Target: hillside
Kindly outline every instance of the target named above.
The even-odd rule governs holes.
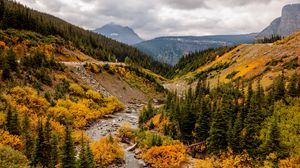
[[[132,63],[154,71],[154,72],[164,74],[168,70],[168,66],[162,64],[157,61],[153,60],[150,56],[146,55],[135,48],[129,46],[110,39],[103,36],[90,31],[85,30],[79,27],[73,25],[53,16],[33,10],[22,5],[16,2],[9,0],[0,0],[0,8],[2,9],[0,15],[0,28],[5,29],[12,28],[22,30],[27,30],[39,33],[46,36],[51,35],[55,36],[59,36],[64,39],[66,43],[71,42],[82,52],[96,59],[104,61],[116,61],[116,59],[121,62],[124,62],[126,57],[128,57]]]
[[[299,58],[300,52],[299,48],[300,32],[297,32],[282,40],[280,40],[272,44],[243,44],[238,46],[232,50],[222,55],[219,55],[215,60],[204,65],[195,70],[180,76],[180,70],[177,70],[177,75],[175,80],[176,85],[170,84],[166,84],[166,88],[171,88],[179,90],[184,88],[192,82],[194,86],[197,80],[207,78],[212,86],[216,86],[218,81],[227,83],[231,81],[239,80],[246,81],[251,81],[255,79],[261,79],[262,84],[265,86],[269,86],[276,77],[283,72],[288,76],[295,72],[299,72]],[[175,86],[181,86],[179,88]]]
[[[195,51],[201,51],[212,48],[216,48],[246,43],[254,43],[256,34],[254,32],[253,34],[241,35],[229,35],[207,36],[183,36],[175,37],[177,36],[164,37],[160,37],[150,40],[142,42],[138,44],[133,45],[142,51],[150,55],[157,60],[171,65],[175,65],[179,61],[181,57]]]
[[[21,163],[7,163],[10,158],[6,158],[7,160],[1,160],[0,166],[7,165],[17,166],[41,163],[49,167],[48,162],[52,161],[56,166],[59,157],[57,151],[64,152],[57,147],[63,145],[62,141],[52,144],[52,140],[58,139],[64,139],[64,134],[71,125],[72,128],[72,137],[76,146],[88,142],[95,142],[100,139],[90,140],[84,129],[96,121],[124,110],[120,118],[126,122],[130,122],[135,121],[139,109],[150,99],[162,99],[165,91],[158,81],[165,80],[164,78],[145,69],[131,65],[129,66],[123,63],[115,63],[99,61],[85,54],[78,49],[71,43],[66,43],[65,40],[58,36],[46,36],[33,32],[22,30],[8,29],[6,30],[0,30],[0,75],[0,132],[1,136],[0,141],[1,159],[3,150],[8,150],[11,156],[19,157]],[[35,149],[35,144],[41,136],[39,130],[46,128],[49,133],[47,143],[51,141],[52,147],[40,147],[43,149]],[[36,156],[36,152],[40,152],[45,151],[50,149],[54,150],[55,155],[53,159],[46,153]],[[119,128],[121,123],[116,124],[111,127],[106,126],[109,130]],[[44,155],[47,161],[39,161]],[[27,127],[23,126],[24,122],[28,123]],[[10,120],[11,114],[14,119]],[[13,125],[9,123],[13,121]]]
[[[94,30],[93,31],[107,37],[115,40],[126,44],[131,45],[139,43],[143,41],[130,27],[126,26],[127,27],[123,26],[117,24],[111,23],[103,26]]]

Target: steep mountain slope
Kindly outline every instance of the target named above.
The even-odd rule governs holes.
[[[297,31],[300,27],[300,4],[291,4],[283,7],[282,12],[282,16],[274,20],[271,24],[260,33],[257,35],[257,39],[269,38],[274,35],[278,35],[284,37],[286,37],[291,34]]]
[[[205,50],[211,48],[215,48],[245,43],[254,43],[256,34],[248,34],[246,35],[230,35],[208,36],[198,36],[200,37],[193,36],[171,37],[161,37],[157,38],[134,45],[141,50],[150,55],[157,60],[166,63],[173,65],[177,63],[182,56],[191,52]]]
[[[219,82],[226,82],[238,80],[249,81],[260,79],[263,85],[267,87],[283,71],[288,76],[295,72],[300,72],[299,66],[300,62],[299,56],[300,54],[300,32],[297,32],[284,39],[271,44],[243,44],[224,54],[219,56],[213,61],[206,64],[193,71],[181,76],[182,75],[177,75],[174,83],[170,83],[165,85],[166,88],[184,91],[188,85],[195,86],[195,80],[207,78],[211,85],[214,86]],[[180,70],[176,71],[180,74]]]
[[[58,36],[62,37],[66,43],[72,42],[76,48],[77,48],[84,53],[91,56],[96,59],[106,61],[116,61],[116,59],[121,62],[125,61],[125,58],[128,57],[132,63],[154,71],[157,73],[166,73],[168,67],[154,60],[149,56],[141,52],[135,48],[129,46],[110,39],[103,36],[90,31],[85,30],[79,27],[73,25],[53,16],[30,9],[16,2],[8,0],[0,0],[0,7],[1,10],[0,15],[0,29],[6,29],[11,28],[23,30],[28,30],[32,31],[37,32],[43,35],[51,35]]]
[[[143,41],[138,35],[129,27],[122,26],[114,23],[110,23],[105,25],[92,31],[103,35],[107,37],[118,41],[126,44],[131,45],[139,43]]]

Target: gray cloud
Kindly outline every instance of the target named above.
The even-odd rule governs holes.
[[[123,25],[127,25],[133,28],[138,34],[147,39],[164,35],[197,35],[220,34],[231,34],[257,32],[261,30],[269,24],[274,19],[280,15],[281,9],[285,4],[292,3],[299,3],[300,0],[210,0],[123,0],[16,0],[32,8],[54,15],[74,24],[81,26],[87,29],[94,29],[108,23],[113,22]]]

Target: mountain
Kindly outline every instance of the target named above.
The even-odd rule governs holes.
[[[286,37],[291,34],[298,30],[300,27],[300,4],[291,4],[283,7],[282,12],[282,16],[278,18],[277,18],[266,28],[260,33],[257,35],[257,39],[269,38],[273,35],[278,35],[284,37]]]
[[[253,33],[254,34],[238,35],[228,35],[206,36],[177,36],[161,37],[146,41],[140,43],[135,45],[134,46],[156,59],[160,61],[168,64],[175,65],[183,55],[185,55],[191,52],[205,50],[211,48],[217,48],[227,46],[231,46],[243,43],[253,43],[257,34]]]
[[[100,28],[95,29],[94,32],[101,34],[107,37],[118,41],[126,44],[131,45],[139,43],[143,41],[134,31],[134,30],[129,27],[125,26],[117,25],[119,24],[109,23],[111,24],[107,24]]]

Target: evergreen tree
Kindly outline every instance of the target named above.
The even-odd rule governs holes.
[[[81,143],[81,147],[79,157],[78,164],[78,168],[93,168],[95,167],[95,163],[93,155],[90,148],[89,149],[89,144],[83,140],[83,136],[82,135]]]
[[[248,113],[244,122],[246,130],[246,135],[245,140],[246,138],[246,144],[245,144],[250,154],[254,154],[254,153],[259,145],[260,145],[260,140],[258,139],[259,135],[260,127],[261,122],[263,121],[261,113],[261,110],[258,109],[258,104],[257,100],[253,97],[250,102],[250,107]]]
[[[209,136],[207,140],[208,144],[207,148],[209,153],[212,154],[219,154],[227,148],[227,141],[226,137],[227,133],[227,125],[223,115],[223,112],[219,110],[215,111],[212,119],[212,125],[209,132]]]
[[[51,145],[50,157],[49,164],[48,168],[55,168],[58,163],[58,138],[56,134],[52,134],[50,143]]]
[[[11,71],[9,66],[5,61],[3,65],[2,78],[4,80],[8,80],[12,79],[12,76]]]
[[[70,126],[66,126],[65,128],[65,132],[64,143],[62,149],[61,164],[61,168],[74,168],[76,167],[75,154],[74,145],[73,140],[71,134],[71,130]]]
[[[210,113],[209,104],[206,105],[204,101],[202,99],[202,109],[200,113],[199,117],[196,124],[195,130],[197,137],[198,140],[200,141],[204,141],[208,138],[209,134],[210,125],[209,127]]]
[[[14,110],[13,109],[11,124],[11,128],[10,133],[14,135],[20,135],[20,129],[19,124],[18,113]]]
[[[298,96],[297,95],[297,84],[298,78],[296,73],[294,74],[293,74],[289,82],[287,90],[289,96],[294,97]]]
[[[243,127],[243,119],[242,114],[243,113],[239,112],[236,119],[233,127],[232,132],[229,143],[229,145],[234,152],[236,153],[240,153],[242,150],[244,146],[244,139],[241,134]]]
[[[181,138],[185,143],[191,142],[193,136],[192,133],[193,129],[194,131],[196,121],[195,119],[196,117],[194,113],[194,110],[192,106],[189,101],[186,101],[184,104],[184,105],[181,110],[181,119],[182,117],[180,124],[180,128]],[[189,96],[189,92],[187,96],[188,98]]]
[[[44,154],[45,160],[45,162],[43,164],[47,166],[48,167],[49,167],[51,163],[50,159],[47,158],[51,158],[51,147],[52,149],[51,141],[52,129],[50,123],[49,118],[48,116],[46,123],[45,122],[44,135],[44,148],[46,149],[43,154]]]
[[[16,59],[16,55],[11,47],[7,52],[7,62],[9,66],[11,71],[17,72],[18,68],[18,64]]]
[[[282,76],[281,74],[276,80],[274,84],[275,89],[274,92],[274,97],[275,101],[279,100],[284,99],[285,95],[285,87],[284,76],[282,72]]]
[[[12,131],[13,133],[13,128],[12,123],[13,113],[10,106],[9,106],[7,110],[6,117],[5,127],[7,131],[11,133]]]
[[[22,125],[22,134],[24,141],[24,153],[27,157],[30,160],[32,157],[33,146],[34,144],[32,143],[32,139],[30,130],[30,126],[29,117],[27,113],[24,116],[23,122]]]
[[[45,155],[45,151],[48,150],[50,150],[45,147],[45,142],[44,131],[43,124],[41,120],[42,119],[39,119],[38,124],[37,132],[37,136],[35,142],[35,148],[33,158],[32,164],[35,166],[40,165],[44,165],[45,167],[45,164],[49,158],[46,158]]]

